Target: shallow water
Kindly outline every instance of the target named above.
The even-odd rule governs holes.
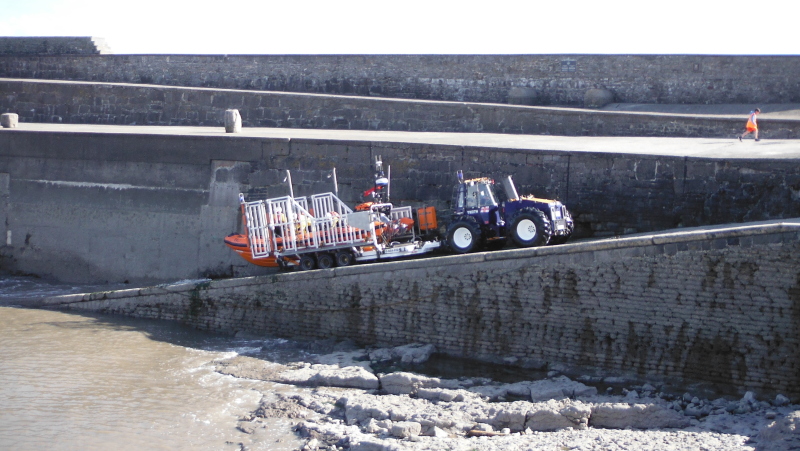
[[[299,442],[289,430],[289,423],[273,422],[274,432],[254,443],[251,437],[236,429],[237,419],[256,408],[263,392],[282,390],[277,384],[239,379],[214,373],[214,360],[264,346],[264,339],[256,342],[206,334],[173,323],[98,316],[87,316],[53,311],[0,307],[0,449],[53,449],[57,450],[116,449],[215,449],[240,449],[240,442],[252,449],[296,449]],[[281,340],[275,340],[276,349],[280,348]]]

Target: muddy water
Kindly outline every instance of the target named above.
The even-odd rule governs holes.
[[[0,449],[44,449],[67,450],[108,449],[219,450],[240,448],[277,450],[296,449],[300,443],[290,431],[289,424],[278,421],[270,425],[269,433],[255,440],[237,429],[237,419],[254,409],[264,393],[282,390],[281,386],[264,382],[237,379],[214,372],[213,360],[269,345],[263,340],[251,342],[206,334],[168,322],[146,321],[0,306]]]

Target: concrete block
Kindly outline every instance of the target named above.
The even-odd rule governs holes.
[[[19,116],[15,113],[4,113],[0,115],[0,125],[3,128],[16,128],[18,124]]]
[[[240,133],[242,128],[242,121],[241,116],[238,110],[234,109],[229,109],[225,111],[224,118],[224,125],[226,133]]]

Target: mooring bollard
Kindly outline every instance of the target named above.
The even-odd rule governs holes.
[[[18,123],[18,114],[14,113],[3,113],[0,117],[0,125],[4,128],[16,128]]]
[[[241,122],[241,117],[238,110],[234,109],[230,109],[225,111],[224,121],[226,133],[237,133],[241,132],[242,123]]]

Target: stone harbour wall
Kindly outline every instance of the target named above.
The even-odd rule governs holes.
[[[608,89],[616,102],[633,103],[715,104],[720,103],[800,103],[800,87],[796,75],[800,70],[800,56],[634,55],[28,55],[0,55],[0,77],[156,84],[163,85],[369,96],[466,102],[509,103],[542,105],[583,106],[586,92],[593,89]]]
[[[143,85],[8,79],[0,79],[0,112],[17,112],[20,122],[40,122],[90,124],[222,126],[225,109],[238,109],[244,127],[262,127],[404,131],[533,134],[576,136],[732,137],[742,132],[744,112],[740,116],[714,117],[693,114],[656,114],[518,105],[508,105],[419,100],[400,101],[385,98],[179,87]],[[800,120],[773,119],[759,121],[761,131],[772,139],[800,139]]]
[[[435,206],[442,226],[450,208],[456,171],[463,170],[466,177],[513,175],[519,192],[564,201],[577,223],[574,238],[602,238],[683,227],[799,217],[800,166],[795,159],[712,159],[615,153],[613,148],[604,153],[514,149],[326,139],[286,139],[228,135],[203,129],[195,135],[124,133],[76,132],[67,129],[43,131],[9,130],[0,133],[0,220],[0,236],[6,237],[0,249],[0,269],[55,278],[63,281],[93,283],[111,282],[152,283],[190,278],[253,275],[263,270],[245,262],[222,244],[223,237],[241,230],[238,192],[253,200],[287,195],[286,170],[291,170],[295,195],[302,196],[332,191],[331,168],[337,168],[340,198],[351,206],[362,201],[362,192],[372,186],[373,158],[379,154],[392,171],[392,201],[398,205]]]
[[[188,283],[124,291],[65,296],[45,300],[45,306],[179,321],[201,329],[226,333],[242,332],[303,339],[333,338],[350,339],[364,345],[400,345],[414,342],[434,344],[441,353],[490,360],[511,357],[553,366],[592,367],[615,372],[689,379],[770,393],[781,392],[800,398],[800,229],[800,222],[745,224],[730,228],[692,230],[554,247],[505,251],[349,267],[251,278]]]

